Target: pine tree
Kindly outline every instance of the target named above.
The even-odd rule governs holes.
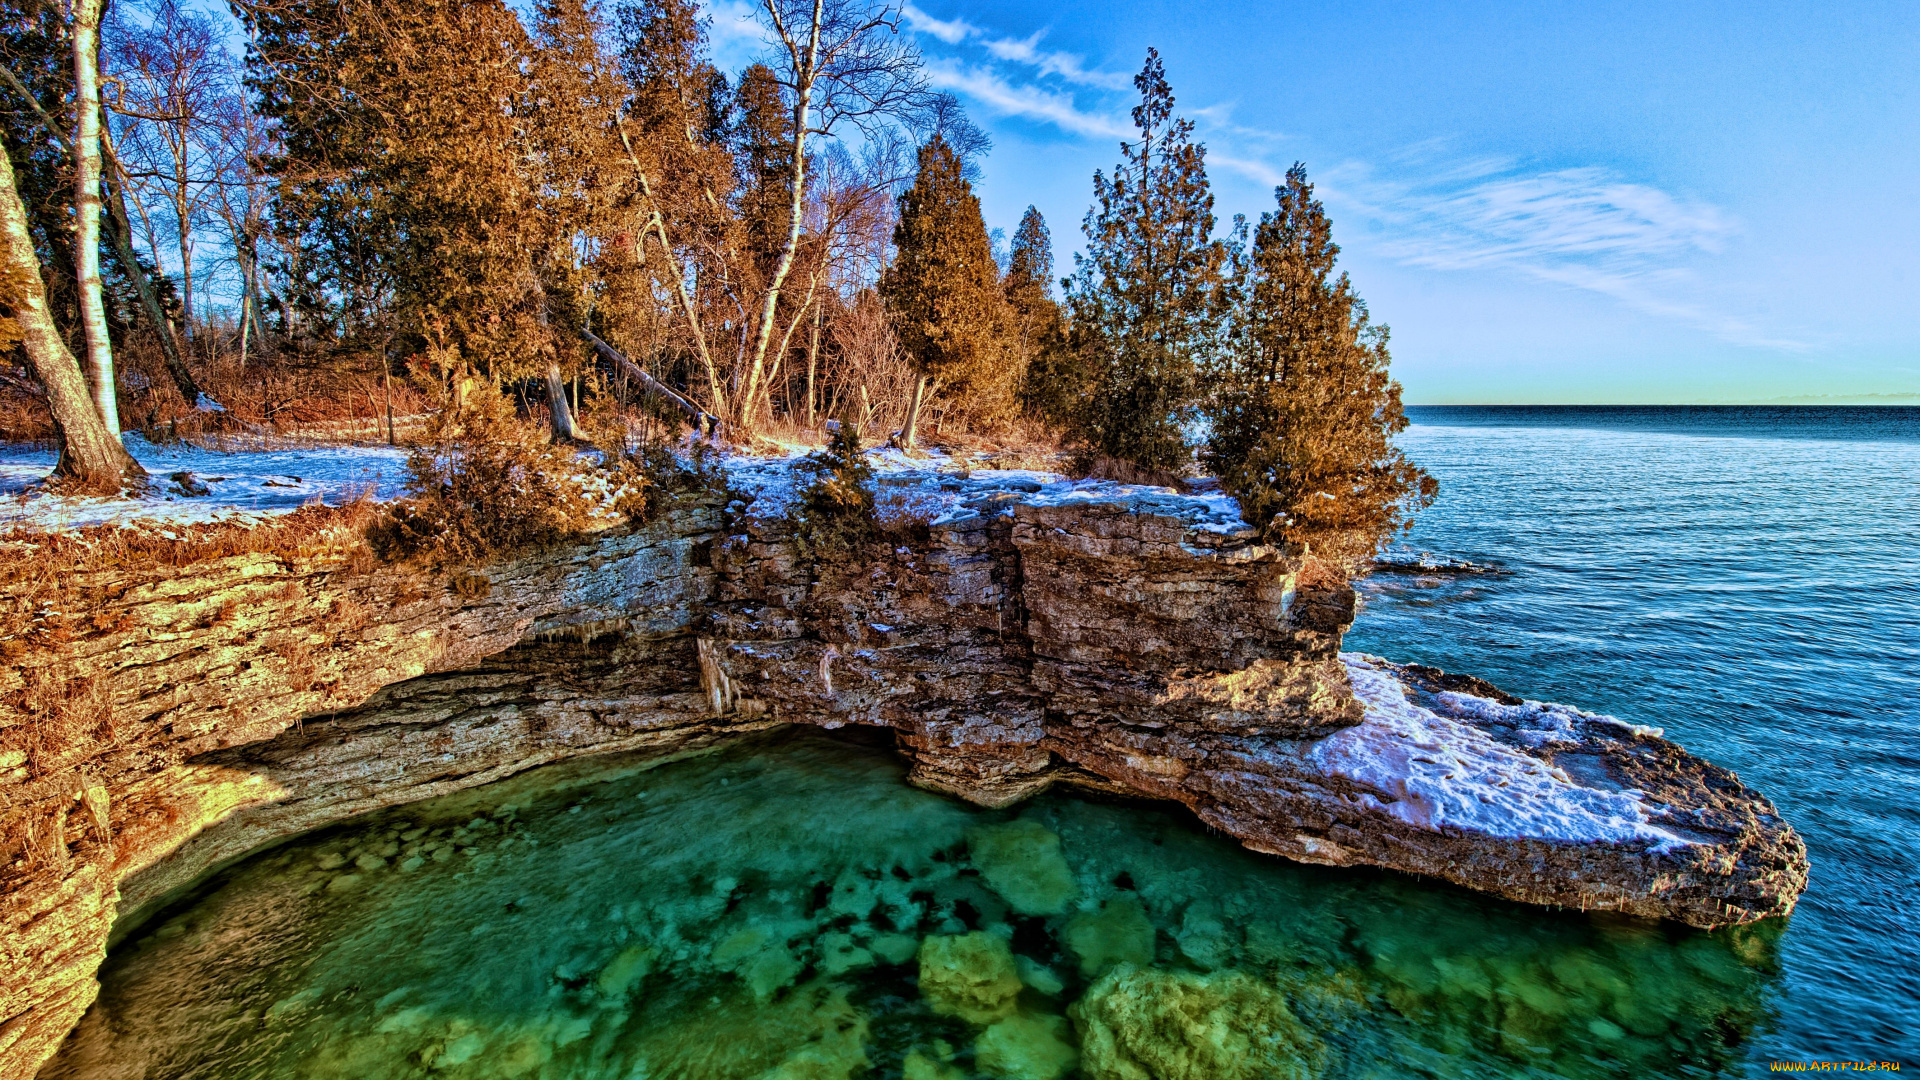
[[[1042,214],[1031,205],[1023,216],[1010,246],[1008,268],[1003,285],[1007,313],[1004,334],[1019,373],[1021,406],[1029,414],[1057,424],[1069,421],[1085,382],[1085,371],[1066,348],[1065,323],[1052,291],[1054,263],[1050,234]]]
[[[1276,190],[1277,208],[1262,216],[1237,286],[1236,348],[1220,362],[1204,461],[1241,504],[1244,517],[1274,539],[1295,543],[1314,542],[1339,554],[1372,550],[1415,510],[1431,502],[1438,485],[1391,443],[1392,436],[1406,427],[1399,385],[1389,377],[1388,328],[1373,323],[1345,273],[1334,274],[1339,248],[1331,239],[1331,226],[1299,163]]]
[[[1191,460],[1185,433],[1194,410],[1198,365],[1214,347],[1222,304],[1223,245],[1213,239],[1213,200],[1204,166],[1204,148],[1192,142],[1193,123],[1173,116],[1174,99],[1158,53],[1150,48],[1144,68],[1134,81],[1142,101],[1132,112],[1139,142],[1122,144],[1123,161],[1110,178],[1094,174],[1095,202],[1083,222],[1087,251],[1079,256],[1069,290],[1073,345],[1089,375],[1086,399],[1076,418],[1077,435],[1093,453],[1150,469],[1179,469]]]
[[[541,234],[525,136],[529,43],[515,14],[498,0],[428,0],[395,8],[342,3],[337,0],[273,0],[246,8],[255,33],[250,62],[260,112],[278,131],[281,151],[269,165],[281,179],[275,214],[285,247],[301,252],[305,304],[334,316],[339,330],[381,346],[392,335],[397,353],[422,352],[429,337],[438,337],[495,379],[514,379],[544,367],[542,301],[533,268],[548,239]]]
[[[593,0],[539,0],[534,9],[530,92],[523,111],[528,139],[537,161],[536,201],[545,218],[528,231],[545,243],[532,268],[544,309],[535,316],[556,331],[533,343],[548,354],[544,376],[554,436],[564,439],[582,438],[565,393],[565,380],[592,364],[585,342],[576,332],[588,322],[592,271],[581,263],[581,253],[601,251],[626,222],[622,206],[632,187],[617,124],[630,90],[598,43],[606,27]]]
[[[943,137],[936,135],[919,150],[916,181],[899,199],[899,222],[893,235],[897,256],[883,276],[879,287],[897,337],[922,379],[938,382],[965,417],[985,425],[1006,421],[1013,412],[1014,373],[998,332],[1002,304],[998,269],[977,199],[965,177],[963,160]],[[903,437],[911,443],[913,422],[911,417]]]
[[[789,180],[793,113],[775,73],[764,65],[754,64],[741,73],[735,97],[735,123],[733,134],[740,211],[746,234],[746,244],[756,285],[771,279],[789,229],[791,200]]]

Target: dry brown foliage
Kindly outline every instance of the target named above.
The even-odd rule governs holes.
[[[508,401],[491,385],[470,383],[459,406],[442,408],[430,421],[424,437],[408,458],[410,499],[387,506],[366,534],[376,556],[389,561],[412,560],[445,565],[476,563],[494,556],[552,544],[591,526],[596,505],[579,482],[570,449],[550,443],[545,432],[519,421]]]
[[[1094,455],[1075,462],[1074,472],[1081,478],[1108,480],[1123,484],[1161,486],[1184,490],[1184,480],[1180,475],[1168,470],[1144,467],[1128,461],[1102,455]]]

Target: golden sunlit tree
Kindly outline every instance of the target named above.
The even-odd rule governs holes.
[[[1238,277],[1235,344],[1219,362],[1209,412],[1212,430],[1203,456],[1206,464],[1240,503],[1245,519],[1276,540],[1344,549],[1357,545],[1367,553],[1437,493],[1436,481],[1405,458],[1391,437],[1406,427],[1399,385],[1388,375],[1387,327],[1373,323],[1344,273],[1334,274],[1339,248],[1331,239],[1331,225],[1298,163],[1276,190],[1277,207],[1262,216]]]
[[[1006,421],[1012,414],[1016,375],[1000,336],[1003,308],[998,269],[976,195],[963,173],[963,161],[947,141],[937,135],[919,149],[916,181],[899,199],[899,222],[893,235],[897,255],[880,280],[880,291],[898,339],[920,375],[899,442],[912,447],[919,413],[929,382],[935,384],[965,417],[986,424]]]

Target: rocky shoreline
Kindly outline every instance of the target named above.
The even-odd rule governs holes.
[[[1010,473],[942,474],[897,467],[881,480],[915,502],[876,544],[829,559],[809,558],[794,536],[781,464],[738,473],[735,496],[686,497],[644,528],[624,528],[471,574],[357,568],[343,556],[239,556],[119,589],[108,580],[56,652],[28,653],[6,690],[83,679],[102,699],[115,739],[59,759],[12,762],[0,783],[0,815],[61,839],[60,859],[14,857],[0,899],[8,980],[0,996],[0,1077],[31,1076],[87,1006],[115,919],[125,929],[176,889],[275,840],[373,810],[478,785],[548,762],[604,751],[684,754],[781,723],[890,727],[917,783],[986,805],[1006,805],[1060,782],[1177,801],[1252,848],[1311,863],[1381,866],[1431,876],[1514,900],[1667,918],[1707,928],[1788,913],[1806,883],[1805,845],[1762,796],[1653,732],[1559,706],[1521,702],[1477,680],[1340,652],[1355,600],[1341,567],[1259,544],[1214,497]]]

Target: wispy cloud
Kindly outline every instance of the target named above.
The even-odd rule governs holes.
[[[1700,252],[1714,253],[1734,230],[1733,222],[1715,206],[1674,196],[1651,186],[1629,182],[1598,168],[1576,168],[1529,174],[1511,170],[1493,176],[1477,176],[1457,187],[1428,177],[1419,184],[1361,184],[1376,211],[1413,230],[1418,243],[1402,253],[1408,261],[1444,270],[1540,259],[1624,259],[1641,261]]]
[[[715,60],[725,69],[739,69],[760,55],[767,45],[766,33],[758,17],[758,8],[741,0],[716,0],[708,5],[707,12],[710,17],[709,38]]]
[[[1643,312],[1688,323],[1733,343],[1780,348],[1800,347],[1720,309],[1708,299],[1687,264],[1696,258],[1717,255],[1739,230],[1736,221],[1722,209],[1593,167],[1530,171],[1513,162],[1487,158],[1446,160],[1423,146],[1401,157],[1391,175],[1351,161],[1324,171],[1315,180],[1326,200],[1378,225],[1382,238],[1370,244],[1373,250],[1406,265],[1444,271],[1500,269],[1558,285],[1604,295]],[[1252,177],[1262,163],[1213,159]]]
[[[1366,163],[1350,162],[1314,171],[1322,195],[1346,221],[1364,223],[1366,250],[1411,267],[1440,272],[1499,271],[1607,297],[1635,310],[1693,325],[1734,343],[1777,348],[1801,348],[1734,314],[1690,268],[1724,251],[1739,226],[1722,208],[1596,167],[1538,169],[1510,160],[1460,154],[1438,139]],[[932,47],[927,73],[934,86],[960,94],[986,112],[1052,126],[1069,137],[1127,139],[1135,134],[1125,115],[1129,75],[1089,68],[1082,56],[1043,48],[1045,29],[1019,39],[956,17],[942,20],[910,4],[903,9],[909,29]],[[1269,188],[1283,182],[1294,138],[1277,130],[1234,122],[1234,101],[1181,110],[1200,123],[1210,167]]]
[[[1125,90],[1132,82],[1128,74],[1087,69],[1083,57],[1068,52],[1040,50],[1038,46],[1046,31],[1042,28],[1026,39],[1001,38],[985,41],[984,45],[988,52],[998,59],[1030,66],[1042,76],[1057,76],[1072,84],[1109,90]]]
[[[930,60],[926,69],[934,87],[960,93],[1002,116],[1015,116],[1048,123],[1071,134],[1095,137],[1125,137],[1133,134],[1130,127],[1111,115],[1082,110],[1071,95],[1048,90],[1033,84],[1012,82],[992,70],[945,59]]]
[[[978,35],[980,30],[959,17],[948,20],[939,20],[913,4],[905,4],[902,9],[910,30],[917,33],[924,33],[950,45],[958,44],[970,37]]]

